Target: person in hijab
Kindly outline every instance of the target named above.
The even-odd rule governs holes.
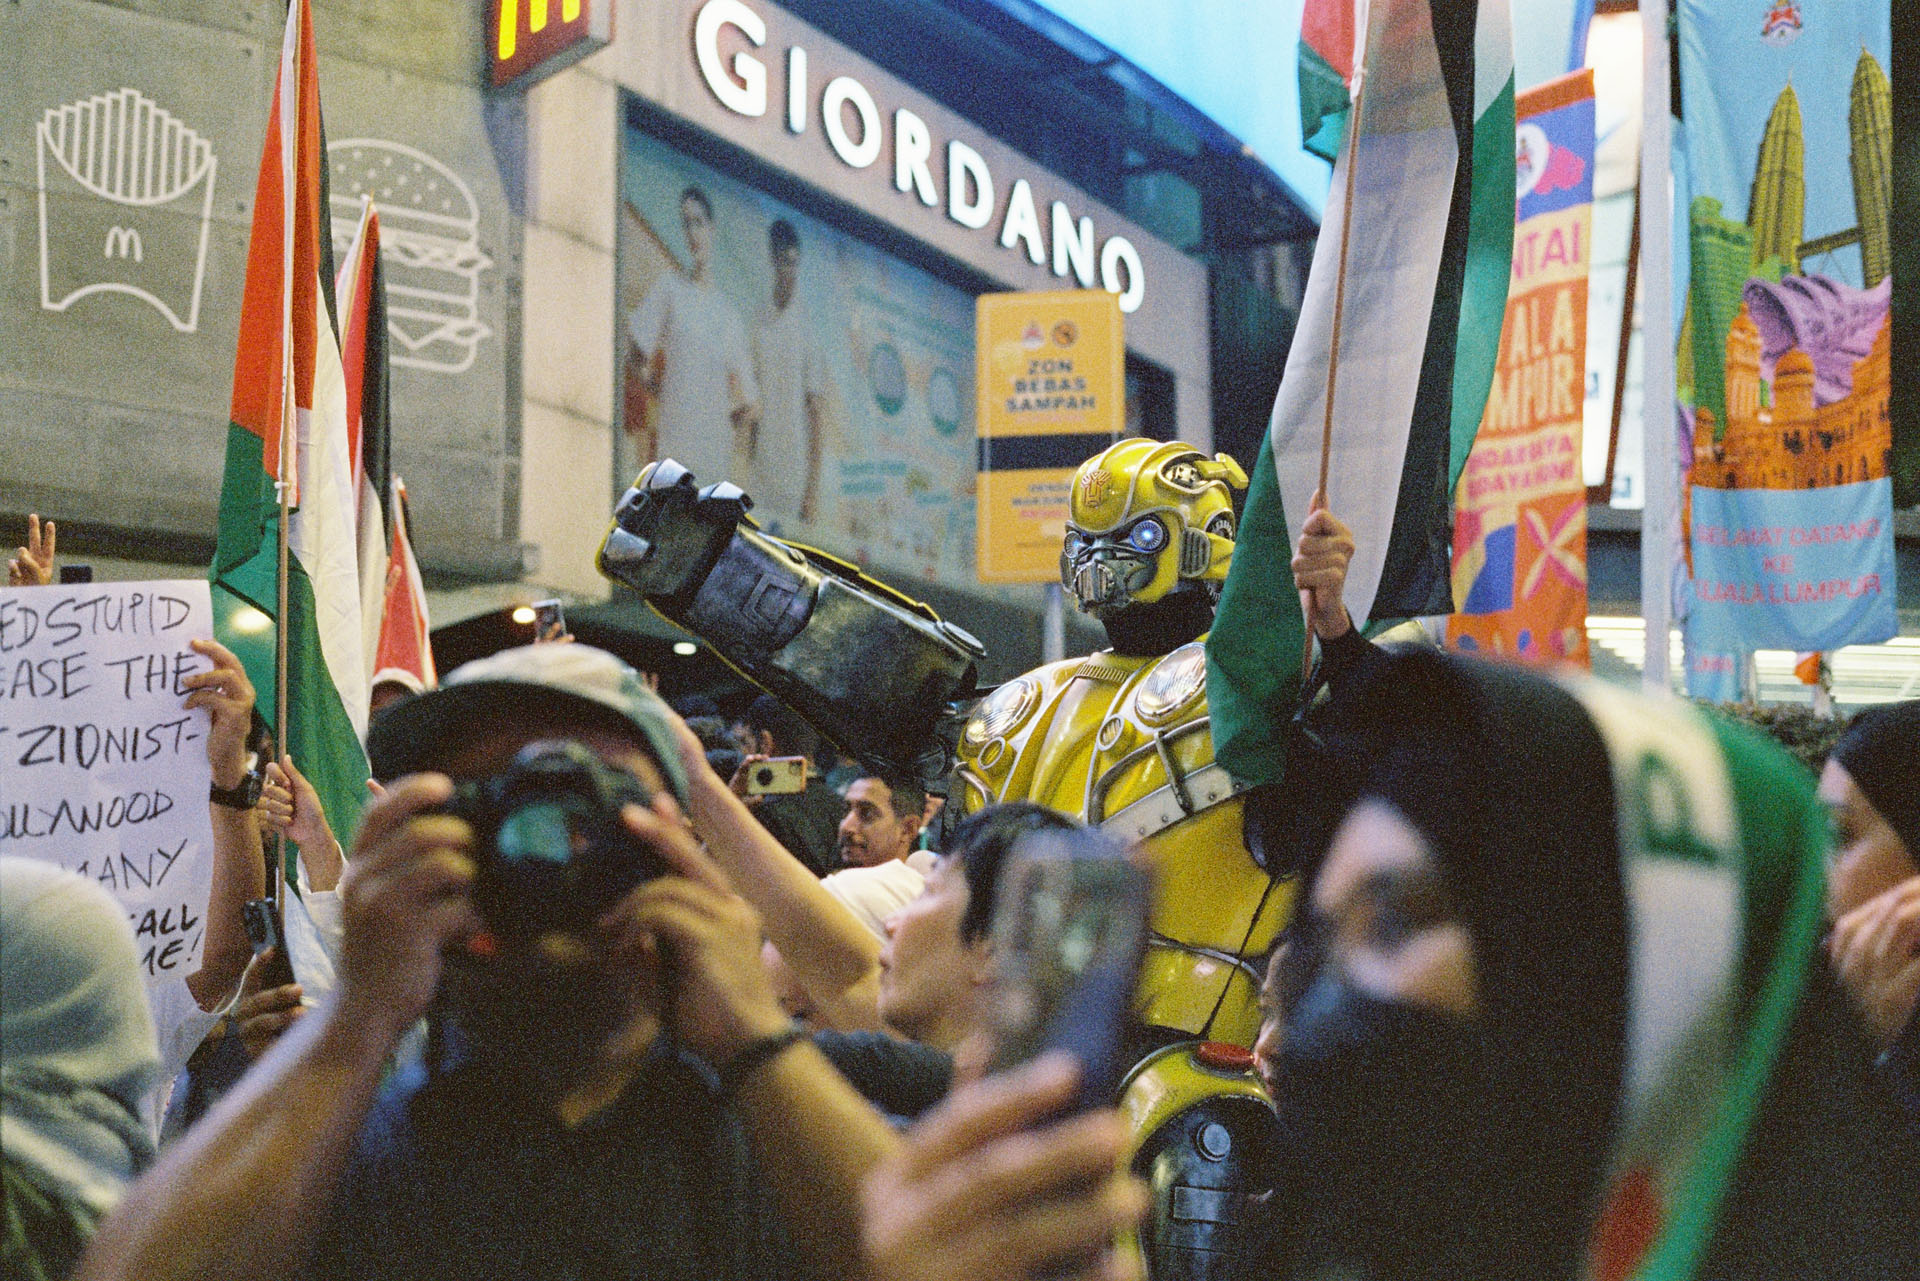
[[[3,1156],[5,1219],[0,1244],[0,1271],[11,1281],[57,1281],[70,1271],[103,1215],[118,1203],[126,1184],[152,1160],[153,1148],[142,1107],[160,1069],[155,1031],[142,984],[135,941],[123,910],[99,885],[46,863],[0,856],[0,1152]]]
[[[1882,1066],[1913,1120],[1920,1123],[1920,1025],[1913,1017],[1920,984],[1920,699],[1870,708],[1858,715],[1836,745],[1820,777],[1819,792],[1835,818],[1835,849],[1830,861],[1828,900],[1834,927],[1828,950],[1837,975],[1853,999],[1877,1048],[1887,1056]]]
[[[1834,838],[1825,880],[1826,947],[1807,965],[1806,993],[1795,1013],[1780,1066],[1767,1085],[1752,1141],[1741,1160],[1729,1215],[1709,1260],[1714,1276],[1736,1281],[1792,1275],[1835,1279],[1920,1276],[1920,1037],[1914,1026],[1915,991],[1920,987],[1920,793],[1920,701],[1869,709],[1849,726],[1823,769],[1818,790],[1834,818]]]
[[[1320,824],[1308,824],[1302,912],[1275,966],[1269,1001],[1282,1020],[1264,1031],[1259,1055],[1286,1137],[1267,1275],[1349,1281],[1555,1281],[1701,1277],[1742,1148],[1807,976],[1820,930],[1824,823],[1800,767],[1771,745],[1682,704],[1655,703],[1587,679],[1553,678],[1425,650],[1388,655],[1334,706],[1325,735],[1336,767],[1311,790],[1325,798]]]

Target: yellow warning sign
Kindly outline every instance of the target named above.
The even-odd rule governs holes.
[[[1101,290],[986,294],[976,300],[976,383],[979,454],[976,510],[978,577],[985,583],[1045,583],[1057,581],[1073,470],[1118,438],[1124,426],[1124,332],[1117,296]]]

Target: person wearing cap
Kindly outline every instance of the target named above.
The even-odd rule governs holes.
[[[855,1267],[859,1179],[897,1143],[889,1129],[785,1018],[758,961],[761,922],[702,851],[681,816],[689,795],[672,715],[629,666],[579,644],[525,647],[467,665],[436,689],[388,711],[369,736],[369,760],[388,790],[367,809],[343,883],[344,932],[337,987],[130,1195],[75,1275],[88,1281],[288,1272],[307,1277],[507,1278],[540,1275],[632,1275],[666,1279],[843,1276]],[[560,905],[590,923],[514,932],[475,874],[504,859],[447,809],[458,784],[496,777],[532,748],[586,754],[651,800],[624,804],[617,821],[658,871],[607,904],[580,890]],[[432,1010],[426,1060],[404,1066],[381,1088],[388,1057],[406,1030]]]

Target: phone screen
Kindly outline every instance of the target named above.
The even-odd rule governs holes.
[[[1033,832],[1018,839],[1002,872],[994,925],[995,988],[992,1021],[996,1071],[1063,1048],[1078,1058],[1081,1069],[1080,1108],[1112,1103],[1127,1065],[1124,1051],[1133,1022],[1132,1001],[1146,944],[1151,877],[1116,842],[1095,830]]]

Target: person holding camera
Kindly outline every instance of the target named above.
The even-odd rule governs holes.
[[[787,849],[817,876],[824,876],[842,867],[835,833],[845,806],[838,794],[826,783],[814,758],[820,747],[820,736],[798,713],[768,694],[755,697],[742,721],[750,743],[744,760],[754,773],[746,778],[747,791],[762,795],[755,807],[755,818]]]
[[[107,1223],[77,1275],[85,1279],[250,1276],[278,1270],[308,1277],[508,1278],[535,1275],[759,1278],[850,1275],[857,1264],[860,1180],[898,1140],[781,1013],[759,962],[760,921],[699,846],[681,816],[688,792],[669,711],[632,670],[611,655],[577,644],[516,649],[470,665],[380,720],[368,742],[375,773],[390,785],[365,816],[342,888],[345,925],[336,991],[294,1027],[207,1121],[190,1132]],[[389,1054],[422,1013],[429,1016],[428,1052],[381,1087]]]

